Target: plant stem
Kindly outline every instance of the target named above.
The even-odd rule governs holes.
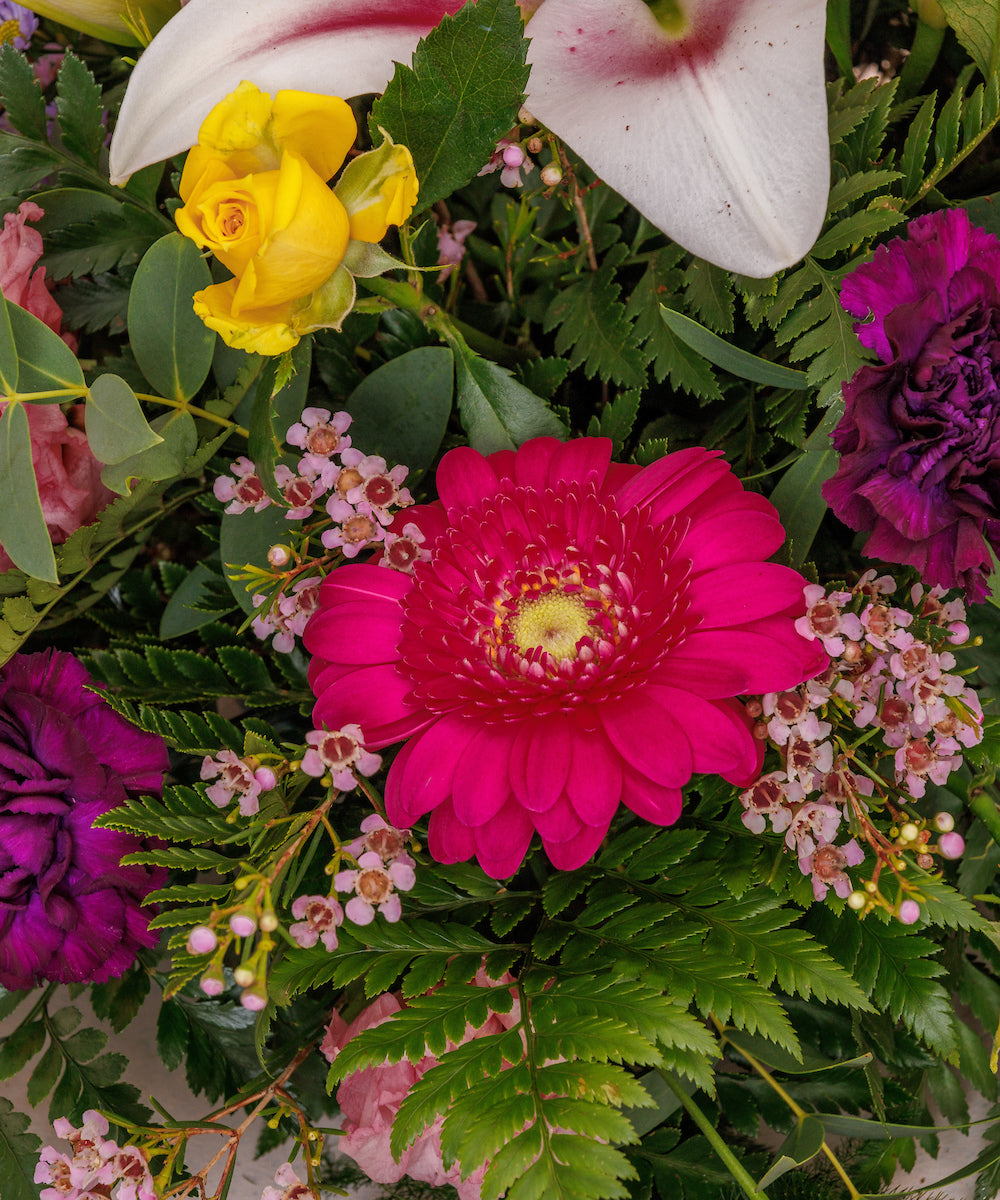
[[[715,1128],[704,1113],[678,1083],[672,1074],[666,1071],[659,1071],[660,1075],[677,1097],[681,1104],[709,1142],[716,1153],[749,1200],[767,1200],[766,1195],[758,1189],[753,1179],[725,1143]]]
[[[230,430],[248,439],[248,432],[245,428],[226,418],[194,405],[185,400],[175,400],[152,394],[135,393],[138,399],[187,412],[193,416],[201,418]]]
[[[779,1096],[787,1105],[800,1122],[810,1115],[802,1108],[755,1057],[736,1042],[726,1032],[724,1027],[713,1015],[711,1019],[723,1042],[727,1042],[748,1062],[751,1067]],[[850,1200],[860,1200],[861,1194],[853,1184],[839,1160],[824,1138],[820,1148],[839,1176],[848,1190]]]

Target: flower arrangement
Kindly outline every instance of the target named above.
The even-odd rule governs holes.
[[[63,0],[0,7],[0,294],[0,1078],[22,1077],[33,1114],[0,1095],[0,1191],[6,1200],[314,1200],[360,1181],[387,1197],[860,1199],[903,1183],[917,1148],[937,1154],[939,1126],[968,1131],[970,1093],[997,1102],[1000,825],[998,398],[997,44],[988,4],[763,0]],[[153,1011],[162,1062],[185,1068],[197,1111],[171,1113],[106,1042]],[[993,1136],[942,1184],[973,1178],[983,1200],[1000,1189],[1000,1151]],[[282,1148],[283,1162],[249,1194],[239,1172],[255,1150]]]

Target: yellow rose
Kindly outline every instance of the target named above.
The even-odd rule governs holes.
[[[350,273],[341,266],[311,295],[269,307],[247,308],[237,303],[238,280],[234,279],[205,289],[194,296],[194,311],[208,327],[216,331],[229,346],[251,353],[278,355],[290,350],[304,335],[320,328],[339,328],[353,306],[355,295],[355,283]]]
[[[209,249],[238,279],[235,309],[267,307],[307,295],[320,286],[340,266],[349,238],[349,221],[343,205],[310,166],[294,151],[284,151],[279,168],[232,179],[226,165],[217,162],[206,167],[184,207],[174,214],[179,230],[203,248]]]
[[[418,182],[411,154],[406,146],[394,143],[383,130],[384,142],[374,150],[357,156],[346,168],[334,191],[349,213],[351,238],[366,242],[378,242],[385,236],[389,226],[402,224],[413,210],[418,194]]]
[[[200,127],[198,144],[190,150],[181,179],[180,196],[186,202],[205,171],[221,160],[236,177],[279,168],[283,149],[297,152],[324,181],[328,181],[342,165],[357,135],[357,125],[350,106],[341,98],[290,90],[279,91],[273,99],[248,81],[244,81],[212,110]]]

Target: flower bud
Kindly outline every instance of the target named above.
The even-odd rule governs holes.
[[[264,981],[259,981],[251,987],[246,988],[241,994],[240,1002],[243,1007],[251,1011],[261,1011],[267,1005],[267,993]]]
[[[237,985],[243,988],[249,988],[256,980],[256,974],[249,966],[241,965],[234,970],[233,977]]]
[[[910,925],[916,922],[920,916],[920,909],[918,903],[911,899],[906,899],[900,906],[898,916],[899,921],[906,925]]]
[[[954,828],[954,819],[950,813],[942,811],[936,814],[933,820],[934,825],[937,830],[943,833],[951,832]]]
[[[348,165],[335,189],[335,194],[349,214],[351,238],[372,243],[380,241],[385,235],[389,226],[402,224],[412,212],[418,193],[418,182],[410,152],[405,146],[395,144],[383,129],[385,140],[378,148],[358,156]]]
[[[264,932],[268,933],[272,932],[278,928],[279,922],[276,914],[272,911],[265,911],[260,918],[260,929]]]
[[[513,144],[505,147],[502,154],[503,161],[506,166],[515,168],[520,166],[524,163],[525,157],[524,151],[519,144]]]
[[[291,561],[291,553],[288,547],[281,544],[275,544],[268,549],[267,557],[267,561],[273,568],[278,569],[285,567]]]
[[[563,174],[560,168],[554,164],[549,164],[541,170],[540,176],[542,184],[546,187],[553,187],[559,184],[563,178]]]
[[[225,989],[225,982],[220,962],[213,962],[201,978],[198,985],[206,995],[214,997],[220,995]]]
[[[541,137],[534,135],[525,143],[528,153],[538,155],[544,147],[544,143]]]
[[[232,914],[229,920],[229,926],[233,933],[240,937],[250,937],[256,932],[257,926],[257,921],[246,912]]]
[[[964,839],[956,832],[951,831],[943,833],[939,840],[938,845],[939,851],[944,858],[951,859],[957,859],[963,853],[965,846]]]
[[[254,779],[260,786],[263,792],[269,791],[275,788],[277,784],[277,778],[275,773],[270,767],[260,767],[254,773]]]
[[[847,898],[847,904],[852,910],[859,911],[865,907],[868,901],[866,895],[860,891],[852,891]]]
[[[186,949],[189,954],[196,955],[211,953],[217,948],[217,938],[213,930],[206,926],[195,926],[190,932],[187,940]]]
[[[917,840],[919,833],[919,829],[913,822],[906,822],[900,827],[898,836],[900,841],[905,842],[911,842]]]

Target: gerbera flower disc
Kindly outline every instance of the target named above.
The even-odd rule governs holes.
[[[676,452],[645,468],[611,463],[611,441],[583,437],[565,444],[542,438],[488,457],[463,447],[445,454],[437,473],[438,503],[405,510],[405,520],[419,527],[429,556],[414,563],[412,576],[374,564],[348,564],[329,573],[305,635],[317,728],[359,724],[371,749],[407,739],[388,774],[385,799],[389,821],[403,829],[430,812],[429,849],[439,862],[476,858],[497,879],[517,870],[536,831],[556,868],[575,869],[595,853],[620,803],[654,824],[671,825],[681,812],[681,789],[695,772],[711,772],[744,787],[758,775],[763,751],[736,696],[789,689],[825,667],[827,654],[794,631],[794,619],[804,611],[802,576],[767,559],[783,542],[783,530],[769,501],[745,491],[724,461],[702,448]]]

